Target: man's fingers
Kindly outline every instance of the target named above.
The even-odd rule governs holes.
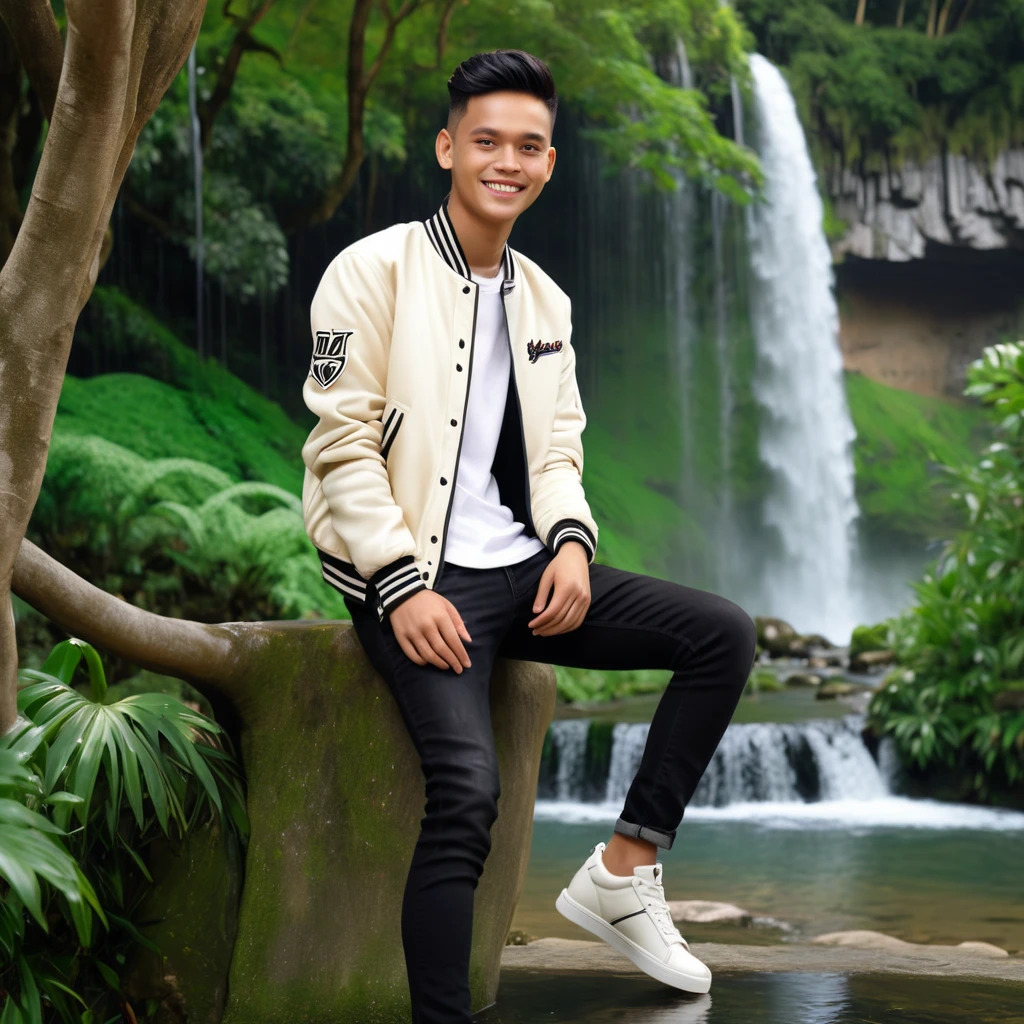
[[[416,664],[422,666],[426,663],[416,650],[411,641],[403,635],[396,635],[400,646],[408,658]]]
[[[463,666],[455,652],[451,649],[439,630],[437,623],[431,623],[426,632],[427,639],[433,650],[442,661],[444,668],[450,668],[460,674],[463,670]]]
[[[548,607],[529,623],[530,628],[535,630],[544,627],[561,618],[567,605],[571,601],[571,597],[562,590],[556,590]]]
[[[425,660],[426,662],[434,665],[439,668],[444,669],[449,667],[447,663],[440,658],[431,645],[429,640],[426,635],[421,632],[414,636],[414,643],[417,650]]]
[[[564,611],[540,631],[542,635],[554,635],[565,631],[567,625],[572,619],[575,613],[576,603],[576,599],[570,599],[566,604]]]
[[[437,623],[439,630],[444,641],[458,660],[461,666],[470,667],[470,660],[456,629],[450,618],[446,616],[440,616]]]
[[[553,571],[551,567],[553,563],[549,563],[542,574],[534,601],[532,610],[537,613],[543,609],[553,582]]]
[[[473,641],[462,618],[452,602],[445,598],[445,603],[449,613],[449,617],[462,639],[468,642]]]

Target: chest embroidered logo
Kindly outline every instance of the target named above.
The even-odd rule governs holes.
[[[539,339],[536,343],[531,339],[527,346],[527,350],[530,362],[534,364],[540,356],[562,351],[563,345],[562,340],[557,340],[553,342],[544,342]]]
[[[354,331],[316,331],[314,347],[309,373],[323,388],[327,388],[336,381],[345,368],[347,361],[347,343]]]

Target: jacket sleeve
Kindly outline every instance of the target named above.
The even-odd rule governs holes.
[[[575,539],[587,549],[589,562],[593,562],[597,549],[598,527],[592,515],[582,486],[583,458],[582,434],[587,422],[580,397],[575,371],[576,357],[571,341],[571,304],[565,321],[570,325],[563,347],[560,379],[550,446],[534,500],[537,513],[534,517],[539,536],[552,553],[557,554],[561,545]]]
[[[310,369],[302,390],[306,406],[320,418],[302,448],[303,463],[319,479],[335,532],[344,540],[357,571],[375,587],[386,613],[425,586],[414,563],[416,542],[394,498],[381,447],[388,365],[394,316],[394,295],[377,270],[360,254],[343,250],[328,266],[313,297],[310,316],[313,347]]]

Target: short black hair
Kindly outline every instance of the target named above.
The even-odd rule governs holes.
[[[517,49],[500,49],[478,53],[458,65],[447,83],[450,96],[448,123],[452,127],[465,114],[470,97],[505,90],[528,93],[544,101],[550,111],[553,127],[557,111],[558,101],[553,76],[546,63],[528,52]]]

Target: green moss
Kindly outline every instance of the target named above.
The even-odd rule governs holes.
[[[964,401],[922,395],[890,387],[855,372],[845,372],[846,393],[857,436],[854,447],[856,493],[863,519],[886,530],[920,536],[947,533],[957,526],[955,505],[946,499],[951,487],[935,463],[952,464],[972,461],[978,451],[991,440],[991,431],[983,411],[978,405]]]

